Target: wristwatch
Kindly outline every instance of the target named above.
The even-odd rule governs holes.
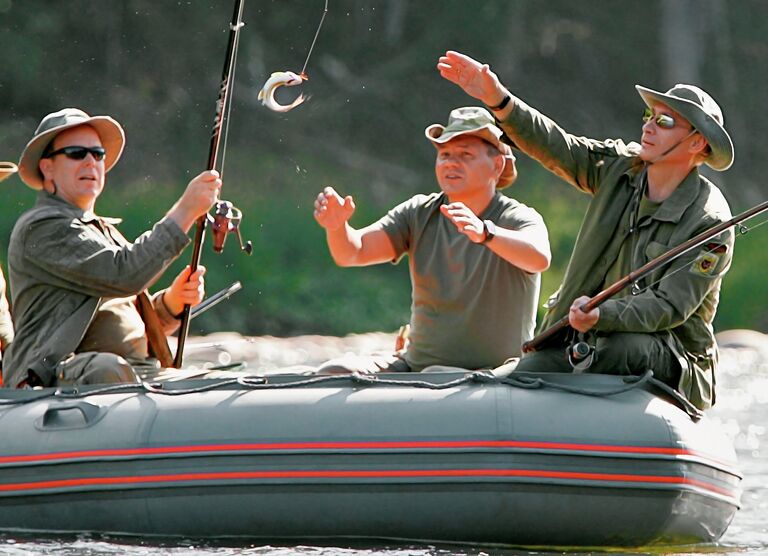
[[[485,244],[494,238],[496,234],[496,227],[494,222],[490,220],[483,220],[483,227],[485,234],[485,238],[479,243]]]

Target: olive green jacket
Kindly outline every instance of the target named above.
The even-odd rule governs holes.
[[[565,316],[574,300],[581,295],[593,296],[603,288],[605,276],[618,255],[622,242],[632,235],[632,267],[636,269],[670,249],[731,217],[729,206],[719,189],[694,169],[650,217],[636,222],[636,208],[643,193],[644,163],[638,158],[639,144],[614,140],[598,141],[568,134],[550,119],[519,101],[507,119],[499,124],[513,144],[573,186],[593,196],[583,221],[561,287],[547,302],[547,312],[539,329],[546,329]],[[681,363],[682,372],[678,390],[701,410],[714,404],[715,369],[719,358],[712,324],[717,308],[722,277],[729,268],[733,252],[734,233],[728,230],[704,245],[659,268],[639,282],[640,294],[610,299],[600,306],[600,316],[595,328],[596,333],[629,332],[658,334],[664,340]]]
[[[13,229],[8,252],[9,280],[16,335],[3,360],[3,378],[6,386],[15,387],[33,370],[46,386],[54,383],[56,366],[63,357],[76,350],[103,299],[133,296],[146,289],[182,251],[190,240],[173,220],[163,219],[132,243],[118,246],[106,236],[105,228],[116,222],[81,210],[58,197],[41,190],[35,206],[20,217]]]

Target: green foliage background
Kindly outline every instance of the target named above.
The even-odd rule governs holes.
[[[611,2],[559,0],[332,0],[302,90],[313,98],[288,114],[274,114],[257,103],[256,94],[272,71],[301,69],[323,8],[323,0],[246,0],[224,172],[226,196],[244,211],[242,233],[255,244],[252,258],[239,253],[231,237],[222,256],[204,248],[209,293],[239,279],[246,287],[231,300],[193,322],[193,333],[232,329],[245,334],[333,334],[394,329],[409,318],[410,290],[406,263],[357,269],[337,269],[328,255],[323,233],[311,217],[313,198],[325,184],[355,196],[358,208],[352,225],[364,226],[413,193],[434,190],[433,149],[423,136],[425,126],[446,120],[449,109],[474,102],[437,75],[434,64],[445,49],[460,50],[489,63],[511,89],[576,134],[637,140],[643,104],[632,88],[635,82],[663,90],[680,81],[700,84],[720,102],[736,146],[737,164],[726,174],[711,173],[737,212],[765,199],[762,132],[768,127],[768,113],[762,109],[768,57],[768,4],[757,0],[615,0]],[[43,0],[0,0],[0,160],[16,160],[43,115],[68,105],[117,118],[127,130],[127,149],[96,208],[102,215],[123,216],[126,236],[137,236],[164,215],[192,176],[204,168],[232,8],[230,0],[165,1],[133,0],[48,2]],[[588,200],[522,155],[518,163],[521,178],[507,193],[540,210],[550,228],[554,265],[543,277],[542,298],[557,288]],[[765,238],[764,226],[739,240],[734,265],[724,284],[718,328],[753,328],[768,332]],[[0,260],[16,217],[34,202],[34,193],[15,178],[4,181],[0,217]],[[295,91],[280,91],[280,99],[293,98]],[[173,267],[188,263],[189,251]]]

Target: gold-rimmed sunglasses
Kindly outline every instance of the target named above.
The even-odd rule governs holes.
[[[647,122],[653,120],[657,126],[663,129],[673,129],[677,124],[675,118],[667,114],[660,114],[654,115],[652,109],[646,108],[643,114],[643,122]]]

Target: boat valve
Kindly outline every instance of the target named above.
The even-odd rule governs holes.
[[[216,253],[222,253],[228,233],[234,233],[239,241],[241,251],[251,256],[253,249],[251,241],[243,242],[239,227],[242,220],[242,211],[236,207],[229,201],[218,201],[214,215],[211,220],[213,239],[213,248]]]

